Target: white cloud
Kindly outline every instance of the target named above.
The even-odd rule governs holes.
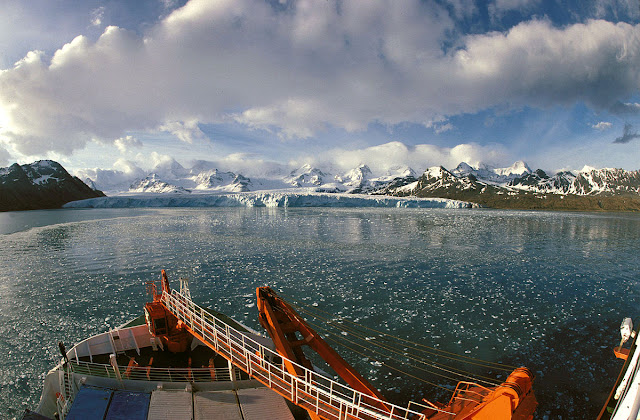
[[[11,157],[10,153],[4,148],[0,145],[0,167],[5,167],[9,164]]]
[[[138,148],[142,147],[142,143],[137,139],[130,135],[123,137],[119,138],[114,141],[114,144],[118,149],[121,153],[125,153],[133,148]]]
[[[454,126],[450,123],[444,123],[446,124],[436,125],[434,126],[434,130],[436,134],[440,134],[447,131],[454,129]]]
[[[454,15],[459,19],[467,19],[471,18],[475,14],[477,14],[478,10],[475,2],[466,0],[447,0],[447,3],[452,7]]]
[[[474,167],[482,163],[493,165],[502,165],[508,163],[510,158],[503,147],[498,145],[484,146],[472,143],[466,144],[460,144],[451,148],[427,144],[408,146],[401,142],[395,141],[375,146],[354,150],[334,149],[318,156],[309,156],[290,162],[295,166],[300,166],[306,162],[323,168],[328,167],[337,172],[350,170],[363,163],[367,164],[374,173],[381,175],[394,167],[406,165],[417,171],[422,171],[431,166],[443,166],[449,169],[455,168],[460,162],[466,162]]]
[[[129,160],[123,159],[118,159],[113,165],[113,169],[121,172],[127,175],[132,176],[138,176],[146,172],[140,168],[135,162]]]
[[[502,14],[507,11],[516,10],[524,11],[531,8],[541,2],[538,0],[495,0],[495,2],[488,7],[490,11],[498,14]]]
[[[200,130],[197,119],[192,119],[185,121],[174,121],[168,122],[160,126],[159,130],[168,132],[176,136],[181,141],[191,144],[197,139],[207,139],[206,135]]]
[[[147,155],[138,155],[139,159],[146,159],[147,166],[154,167],[165,165],[169,165],[176,160],[171,156],[163,154],[153,151],[150,155],[146,156]]]
[[[315,133],[324,129],[323,121],[328,121],[327,115],[323,115],[322,104],[316,103],[312,100],[305,100],[289,99],[282,103],[269,107],[251,108],[239,114],[233,116],[234,120],[255,129],[261,129],[271,132],[277,132],[281,138],[285,139],[306,138],[312,137]]]
[[[612,123],[608,122],[601,121],[596,124],[592,125],[592,128],[602,131],[610,129],[613,125]]]
[[[292,169],[285,165],[275,162],[263,159],[256,155],[244,153],[234,153],[212,161],[208,162],[212,168],[218,169],[222,171],[229,171],[249,177],[257,177],[276,178],[287,174]],[[198,162],[191,162],[192,166]]]
[[[105,10],[105,6],[101,6],[91,11],[91,24],[94,26],[101,26],[104,16]]]
[[[81,35],[62,47],[50,59],[40,52],[31,52],[12,68],[0,72],[0,105],[7,121],[0,134],[20,153],[35,154],[51,151],[68,154],[94,139],[111,143],[130,132],[169,131],[186,143],[205,137],[198,124],[233,122],[273,132],[286,139],[311,137],[329,126],[356,132],[373,123],[391,125],[407,122],[423,124],[449,116],[493,107],[548,106],[581,101],[596,109],[606,109],[640,86],[640,26],[594,20],[557,29],[545,20],[524,22],[506,32],[464,36],[455,43],[461,47],[444,54],[443,41],[454,26],[445,9],[430,1],[392,1],[344,2],[303,0],[289,5],[284,12],[266,2],[192,0],[141,35],[111,26],[95,42]]]
[[[611,108],[611,112],[618,115],[640,115],[640,103],[630,103],[616,102]]]
[[[640,8],[636,0],[595,0],[593,7],[595,16],[599,18],[604,18],[610,14],[617,18],[622,18],[625,14],[632,18],[638,18],[640,15]]]
[[[73,174],[82,180],[89,179],[93,180],[97,188],[107,193],[114,192],[126,191],[131,183],[136,180],[146,176],[147,172],[142,169],[134,162],[129,160],[119,159],[113,165],[112,169],[91,168],[76,170]]]

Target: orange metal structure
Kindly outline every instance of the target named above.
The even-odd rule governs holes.
[[[362,393],[366,404],[393,415],[392,411],[383,395],[330,347],[287,302],[282,299],[269,287],[258,287],[256,291],[260,323],[270,335],[288,373],[296,377],[304,377],[301,366],[313,370],[312,364],[301,348],[306,345],[316,352],[351,388]],[[532,388],[534,376],[529,369],[522,367],[514,370],[501,385],[491,388],[467,381],[459,382],[447,406],[422,400],[427,408],[422,413],[424,418],[432,420],[532,420],[537,404]],[[145,313],[150,330],[153,335],[161,338],[171,351],[184,351],[194,335],[215,351],[217,346],[197,331],[204,327],[196,323],[194,328],[183,324],[162,302],[162,293],[157,293],[156,284],[150,283],[150,290],[154,301],[145,305]],[[281,390],[285,387],[274,386],[280,379],[271,376],[268,367],[261,358],[260,353],[245,355],[248,373],[262,372],[271,379],[262,382],[295,403],[296,399]],[[162,292],[170,293],[169,283],[165,271],[162,269]],[[325,418],[300,403],[301,408],[306,409],[313,420]],[[215,375],[214,365],[210,360],[211,376]],[[221,354],[231,362],[235,361],[223,352]],[[230,344],[228,351],[237,351]],[[337,413],[337,418],[342,418],[341,413]],[[343,418],[369,418],[365,417],[348,417]]]
[[[184,352],[188,347],[191,342],[192,337],[175,315],[168,310],[161,301],[162,293],[163,292],[171,293],[169,283],[165,270],[161,271],[161,293],[157,292],[156,284],[153,282],[148,283],[148,289],[153,298],[153,301],[145,304],[145,317],[150,332],[154,337],[158,337],[170,352],[177,353]]]
[[[448,405],[444,406],[424,400],[428,405],[450,412],[456,413],[455,420],[487,420],[500,419],[531,420],[537,406],[537,402],[532,389],[533,381],[533,374],[526,368],[522,367],[514,370],[500,386],[491,388],[484,387],[472,382],[459,382]],[[449,414],[427,409],[423,412],[429,420],[448,420],[452,418]]]
[[[380,400],[386,401],[382,394],[343,359],[315,332],[297,312],[271,289],[267,287],[257,287],[257,293],[260,322],[272,338],[279,354],[304,366],[311,369],[311,364],[302,351],[301,346],[307,345],[319,354],[350,387]],[[522,367],[514,370],[499,387],[487,388],[471,382],[459,382],[448,405],[436,404],[423,400],[434,409],[426,409],[423,413],[427,418],[435,420],[453,419],[451,415],[438,410],[456,413],[454,420],[491,420],[498,419],[531,420],[537,406],[537,402],[532,389],[534,375],[528,369]],[[296,366],[284,361],[290,373],[298,375]],[[377,400],[372,400],[368,403],[381,408],[386,407]]]
[[[256,292],[258,301],[259,319],[262,326],[266,329],[273,340],[278,353],[285,358],[285,365],[290,374],[300,375],[299,368],[287,362],[287,358],[309,369],[313,370],[311,363],[304,354],[301,347],[305,344],[312,349],[350,386],[354,389],[375,398],[366,402],[372,405],[385,410],[391,410],[378,400],[386,401],[385,397],[372,385],[365,379],[319,336],[292,307],[278,296],[270,287],[258,287]],[[309,413],[313,418],[317,418],[315,413]]]

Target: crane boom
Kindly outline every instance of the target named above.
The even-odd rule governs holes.
[[[257,287],[259,318],[260,323],[268,332],[272,338],[279,354],[294,361],[303,366],[312,369],[311,363],[302,352],[301,346],[306,345],[316,352],[346,383],[354,389],[372,397],[371,404],[390,411],[389,407],[377,400],[386,401],[385,397],[372,385],[364,378],[334,350],[319,335],[289,304],[282,299],[269,287]],[[285,363],[290,373],[298,375],[297,368],[289,363]]]

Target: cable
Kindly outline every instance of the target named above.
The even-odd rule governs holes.
[[[337,344],[343,346],[353,352],[364,357],[369,360],[373,360],[377,362],[381,363],[391,369],[397,371],[413,378],[417,380],[428,384],[451,392],[451,389],[437,384],[424,379],[413,375],[400,369],[393,367],[387,363],[374,359],[359,351],[351,347],[329,337],[326,337],[327,340]]]
[[[377,354],[381,354],[401,364],[407,365],[411,367],[433,375],[439,376],[452,381],[458,381],[459,379],[449,376],[405,362],[395,359],[376,350],[367,348],[366,346],[340,336],[335,333],[323,328],[317,324],[307,321],[309,324],[314,326],[318,329],[323,330],[329,335],[337,336],[340,340],[331,339],[331,341],[341,344],[341,339]],[[399,354],[403,357],[425,364],[434,368],[439,369],[462,378],[470,379],[479,382],[495,386],[499,385],[498,383],[481,379],[477,377],[467,375],[439,367],[424,361],[399,352],[391,348],[378,345],[386,350],[396,354]],[[375,359],[360,352],[357,353],[363,355],[369,359],[380,361]],[[347,348],[352,349],[352,348],[342,343]],[[491,378],[484,377],[488,379],[493,379]]]
[[[389,338],[411,344],[410,347],[423,352],[454,360],[462,361],[462,362],[488,368],[498,369],[506,371],[510,371],[518,367],[500,363],[488,361],[443,350],[411,341],[403,338],[393,336],[387,333],[357,323],[348,319],[342,317],[338,320],[348,322],[360,328],[372,331]],[[323,318],[309,310],[301,307],[306,305],[297,304],[295,305],[291,304],[292,299],[287,297],[289,304],[293,307],[301,310],[319,319],[323,319]],[[314,310],[333,317],[335,315],[314,307]],[[420,349],[416,347],[420,347],[431,350],[429,351]],[[333,323],[334,321],[327,320],[326,322]],[[465,359],[466,361],[460,360]]]
[[[495,382],[495,378],[474,374],[466,370],[457,368],[449,365],[429,360],[407,352],[400,352],[395,349],[371,340],[367,340],[366,336],[360,335],[357,331],[355,332],[351,329],[337,325],[336,326],[337,328],[351,334],[356,337],[366,341],[369,343],[395,353],[416,361],[433,367],[439,369],[470,379],[478,380],[479,377],[488,380],[484,382],[494,385],[499,385]],[[329,321],[324,321],[332,325],[334,324]],[[333,333],[329,330],[325,329],[329,333]],[[469,376],[464,374],[474,375],[476,376]],[[301,309],[302,312],[307,312],[303,309]]]
[[[444,364],[428,360],[428,359],[414,357],[415,355],[408,353],[400,352],[391,347],[389,347],[379,343],[367,340],[362,336],[350,329],[337,326],[337,328],[349,332],[357,338],[367,341],[368,344],[371,344],[420,363],[433,367],[463,378],[485,383],[491,385],[496,386],[500,383],[495,382],[495,378],[474,374],[465,370],[457,368]],[[336,334],[329,330],[308,321],[311,324],[324,331],[328,334]],[[300,308],[301,312],[310,313],[302,308]],[[368,347],[358,344],[363,348],[367,348]],[[323,320],[322,317],[317,316],[317,318]],[[431,373],[436,374],[435,372],[428,371]],[[403,362],[396,360],[400,363],[404,363]],[[326,323],[332,324],[330,321]],[[349,340],[348,341],[355,343]]]

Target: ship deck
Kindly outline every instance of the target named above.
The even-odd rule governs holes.
[[[174,353],[153,344],[144,316],[140,316],[117,328],[88,338],[75,345],[66,352],[67,362],[63,361],[46,376],[42,399],[36,412],[25,413],[25,418],[37,418],[39,412],[50,419],[55,411],[60,411],[58,395],[68,393],[70,388],[77,390],[66,419],[73,419],[75,409],[79,413],[77,418],[84,418],[82,412],[82,401],[91,404],[91,395],[98,395],[96,403],[104,404],[105,414],[112,410],[107,418],[130,418],[117,416],[113,413],[122,412],[123,401],[132,399],[146,401],[149,418],[196,419],[203,418],[219,418],[220,413],[225,413],[224,418],[235,419],[265,418],[258,416],[263,409],[275,410],[276,418],[293,418],[291,414],[298,407],[292,407],[280,396],[249,377],[247,373],[235,368],[224,358],[195,338],[185,352]],[[212,310],[205,310],[212,316],[231,325],[243,334],[264,342],[269,346],[270,339],[258,335],[249,328],[224,315]],[[133,393],[124,399],[122,392]],[[163,412],[172,414],[168,417],[163,417]],[[261,407],[250,408],[257,402]],[[123,410],[127,415],[131,415],[131,411]],[[114,364],[111,358],[113,354],[116,359]],[[71,385],[63,389],[65,382]],[[76,402],[81,405],[74,409]]]
[[[150,347],[139,348],[140,354],[134,349],[126,350],[116,355],[117,364],[124,367],[128,366],[132,359],[136,364],[134,369],[139,369],[147,367],[160,368],[167,368],[186,369],[190,367],[195,369],[212,367],[210,363],[213,360],[213,367],[218,368],[228,368],[228,361],[206,346],[198,345],[195,349],[186,351],[181,353],[172,353],[167,350],[154,350]],[[97,355],[92,355],[92,359],[88,356],[77,357],[79,362],[110,365],[110,354],[99,354]],[[246,374],[242,377],[242,379],[249,379]]]

